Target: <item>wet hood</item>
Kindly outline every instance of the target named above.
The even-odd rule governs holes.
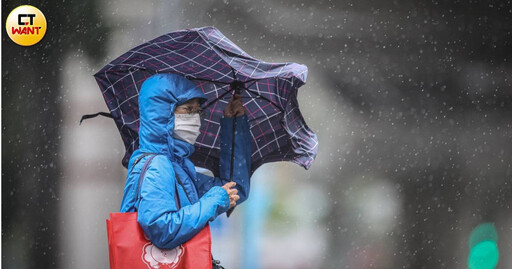
[[[148,78],[143,84],[140,90],[139,97],[140,120],[139,127],[139,151],[156,153],[165,155],[173,159],[176,154],[177,147],[180,148],[181,155],[186,155],[186,157],[193,153],[194,146],[182,141],[173,138],[174,122],[174,110],[178,106],[193,98],[199,98],[205,101],[206,97],[192,82],[185,78],[174,74],[157,74]]]

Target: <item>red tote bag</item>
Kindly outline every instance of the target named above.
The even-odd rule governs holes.
[[[197,234],[191,239],[185,243],[173,249],[161,249],[152,244],[146,236],[137,221],[137,212],[132,212],[128,213],[110,213],[110,219],[106,219],[108,240],[110,265],[110,269],[208,269],[212,269],[211,244],[211,237],[209,225],[207,225]],[[140,176],[138,190],[148,166],[154,156],[152,156],[145,164]]]
[[[163,269],[193,269],[212,268],[211,249],[211,238],[209,224],[191,239],[185,243],[173,249],[160,249],[155,246],[146,238],[144,233],[137,221],[137,212],[129,213],[111,213],[110,218],[107,222],[107,227],[110,262],[110,269],[150,269],[154,268]]]

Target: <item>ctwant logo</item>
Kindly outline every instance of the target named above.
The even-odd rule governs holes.
[[[16,44],[23,46],[30,46],[39,42],[44,36],[46,32],[46,20],[42,12],[38,9],[29,5],[23,5],[13,9],[7,18],[6,25],[6,29],[9,36]]]

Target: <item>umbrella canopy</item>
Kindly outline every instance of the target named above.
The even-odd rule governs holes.
[[[191,159],[198,166],[206,168],[217,174],[220,148],[220,119],[231,96],[235,91],[240,93],[248,116],[252,141],[252,157],[253,171],[264,163],[278,161],[291,161],[308,169],[317,155],[318,143],[316,135],[308,128],[300,112],[297,100],[297,89],[306,82],[307,67],[296,63],[267,63],[251,57],[223,35],[220,31],[213,27],[205,27],[169,33],[137,46],[108,64],[94,75],[102,92],[108,108],[121,134],[126,150],[122,163],[126,166],[131,155],[138,147],[139,110],[138,105],[138,94],[142,84],[148,77],[156,73],[172,73],[184,76],[189,79],[204,92],[208,99],[205,103],[200,136],[195,144],[196,150]]]

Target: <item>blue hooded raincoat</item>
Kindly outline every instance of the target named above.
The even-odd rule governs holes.
[[[140,115],[139,138],[139,149],[134,152],[130,158],[126,183],[120,212],[131,212],[138,211],[138,222],[153,244],[160,248],[173,248],[187,241],[200,231],[207,223],[228,210],[230,204],[228,194],[221,187],[229,177],[233,134],[233,118],[221,118],[220,177],[211,177],[197,173],[189,157],[194,151],[194,146],[186,142],[173,137],[175,108],[193,98],[205,99],[203,93],[190,81],[180,76],[172,74],[158,74],[150,77],[142,85],[139,96]],[[247,116],[237,117],[235,142],[234,179],[240,198],[238,204],[246,200],[250,188],[251,144]],[[140,188],[140,200],[137,201],[137,186],[140,173],[149,156],[143,157],[133,168],[133,162],[146,153],[154,153],[158,154],[149,165]],[[175,203],[175,183],[177,188],[181,208]],[[177,183],[176,176],[180,179],[183,185]]]

